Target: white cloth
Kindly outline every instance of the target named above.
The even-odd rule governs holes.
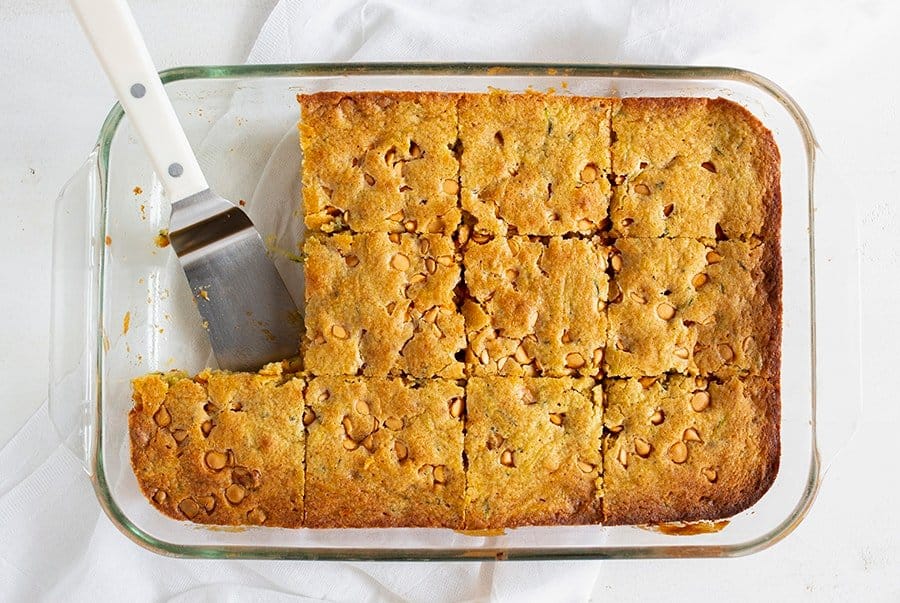
[[[103,514],[77,458],[55,441],[45,405],[0,453],[0,600],[43,600],[92,601],[115,597],[135,600],[211,601],[302,600],[368,601],[373,600],[453,601],[460,600],[585,600],[594,589],[600,562],[534,563],[352,563],[193,561],[168,559],[143,550],[126,539]],[[821,11],[817,3],[772,3],[764,8],[751,3],[700,6],[684,1],[603,2],[455,0],[426,2],[391,0],[282,0],[273,10],[247,60],[252,63],[364,61],[504,61],[723,64],[760,71],[780,82],[804,72],[806,78],[827,77],[840,63],[840,51],[831,49],[836,63],[814,61],[821,49],[795,44],[788,53],[783,42],[809,33],[809,13]],[[828,23],[840,24],[841,15],[834,13]]]

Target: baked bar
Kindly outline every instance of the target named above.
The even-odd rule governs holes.
[[[610,100],[601,98],[559,97],[536,94],[515,95],[495,93],[464,95],[459,101],[459,134],[463,149],[461,159],[462,209],[472,215],[474,233],[482,235],[558,235],[577,232],[592,233],[603,227],[608,215],[610,188]]]
[[[751,235],[776,238],[780,227],[779,152],[770,132],[748,111],[736,103],[723,99],[691,98],[626,98],[615,102],[612,114],[612,168],[618,183],[614,190],[610,211],[614,231],[624,237],[746,238]]]
[[[460,280],[460,262],[452,239],[441,235],[419,235],[378,233],[358,234],[341,233],[331,236],[309,238],[305,244],[305,297],[306,301],[304,351],[305,369],[314,375],[362,375],[378,377],[392,375],[457,378],[463,377],[463,363],[455,357],[465,346],[463,318],[456,309],[454,290]]]
[[[534,525],[599,523],[601,519],[602,468],[601,461],[602,414],[602,393],[590,378],[575,379],[478,377],[468,380],[465,449],[468,462],[466,494],[466,529],[496,528]]]
[[[206,524],[235,525],[253,524],[294,528],[302,525],[304,516],[303,415],[303,380],[284,373],[281,362],[265,366],[257,375],[204,371],[192,379],[183,373],[152,374],[133,380],[134,407],[129,414],[132,466],[141,491],[159,511],[173,518]]]
[[[767,491],[777,475],[780,455],[779,432],[780,408],[777,386],[760,377],[730,378],[721,383],[698,377],[669,376],[665,377],[607,381],[604,420],[608,433],[604,438],[604,524],[609,525],[634,524],[717,519],[731,516],[751,506]]]
[[[617,239],[610,262],[614,272],[610,295],[607,357],[608,373],[613,376],[652,376],[670,372],[724,376],[742,374],[777,376],[780,364],[780,265],[776,248],[755,238],[749,242],[723,241],[709,247],[692,239],[624,239]]]
[[[615,272],[611,288],[608,316],[609,328],[607,355],[608,373],[613,376],[640,376],[657,375],[667,372],[696,372],[693,351],[696,340],[696,329],[684,321],[682,313],[693,304],[697,297],[694,281],[706,270],[706,247],[698,241],[687,239],[617,239],[610,263]]]
[[[308,413],[304,420],[308,427],[307,449],[306,526],[322,528],[353,527],[462,527],[465,480],[463,464],[463,439],[464,389],[453,382],[442,380],[426,380],[413,385],[398,379],[379,379],[324,377],[311,380],[306,396]]]
[[[467,361],[471,375],[541,376],[596,375],[600,373],[606,341],[607,322],[605,309],[609,283],[606,267],[608,250],[599,240],[567,239],[552,237],[546,242],[522,237],[494,238],[482,245],[471,241],[464,253],[465,280],[469,297],[463,304],[467,338]]]
[[[451,234],[459,223],[459,168],[457,156],[457,96],[452,94],[391,92],[345,94],[337,92],[297,96],[303,110],[299,126],[303,159],[302,183],[306,226],[313,231],[334,232],[346,229],[356,232],[410,232]]]
[[[697,291],[695,302],[683,312],[683,321],[695,324],[697,336],[692,358],[700,374],[721,377],[733,375],[761,375],[777,384],[780,375],[781,315],[781,265],[779,251],[771,244],[752,238],[749,243],[737,241],[723,241],[705,252],[707,268],[692,279]]]

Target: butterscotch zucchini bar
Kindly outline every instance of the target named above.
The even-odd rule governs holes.
[[[299,364],[271,365],[256,375],[206,371],[193,378],[177,373],[136,378],[130,421],[133,466],[142,491],[164,514],[197,522],[295,527],[439,527],[476,530],[552,524],[632,524],[724,518],[748,508],[768,490],[778,471],[782,313],[780,158],[772,134],[744,108],[728,100],[699,98],[596,98],[532,93],[329,92],[301,95],[302,212],[307,230],[301,256],[305,278],[304,329]]]

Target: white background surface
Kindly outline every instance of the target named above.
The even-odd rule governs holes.
[[[601,563],[595,598],[613,600],[802,598],[812,600],[900,600],[900,479],[895,462],[900,411],[895,395],[900,334],[900,256],[898,199],[900,154],[900,76],[896,67],[896,30],[900,23],[900,10],[884,2],[786,4],[778,1],[752,11],[701,9],[678,2],[660,3],[658,20],[647,25],[646,36],[679,36],[686,19],[734,21],[729,49],[704,56],[702,36],[683,46],[710,62],[758,71],[785,87],[805,109],[832,164],[840,166],[850,196],[843,202],[856,206],[861,222],[861,277],[864,410],[856,436],[834,462],[809,517],[784,542],[746,559]],[[1,385],[0,446],[7,441],[46,397],[52,208],[57,192],[88,154],[114,97],[65,3],[59,0],[1,0],[0,19],[0,256],[5,260],[0,271],[0,381]],[[228,3],[218,1],[132,0],[132,6],[159,68],[185,64],[242,62],[275,0]],[[546,44],[546,57],[526,49],[522,58],[579,59],[566,54],[564,37]],[[628,41],[617,60],[648,61],[654,57],[628,54]],[[766,29],[778,30],[779,36],[762,35]],[[562,573],[568,564],[555,564]]]

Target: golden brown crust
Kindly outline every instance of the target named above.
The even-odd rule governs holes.
[[[747,242],[728,240],[705,245],[693,239],[619,239],[613,252],[617,270],[611,286],[615,294],[609,308],[609,340],[607,354],[609,375],[637,377],[674,373],[726,376],[735,375],[776,376],[779,361],[781,304],[778,253],[770,244],[754,238]]]
[[[282,374],[281,364],[266,366],[259,374],[234,374],[204,371],[192,379],[182,373],[152,374],[133,380],[134,406],[129,415],[132,466],[142,492],[158,510],[172,518],[206,524],[231,525],[259,525],[296,528],[302,526],[304,490],[303,445],[303,380]]]
[[[587,240],[552,237],[546,242],[520,237],[494,239],[483,244],[471,243],[463,254],[469,300],[463,306],[468,344],[467,357],[470,375],[542,376],[596,375],[600,373],[607,334],[605,309],[608,290],[608,277],[605,273],[608,249],[597,239]]]
[[[564,379],[487,377],[470,379],[467,386],[466,456],[468,460],[466,499],[466,529],[511,527],[527,525],[585,524],[599,523],[601,519],[602,466],[601,462],[602,394],[591,379]]]
[[[608,215],[610,184],[606,177],[610,172],[609,136],[610,100],[601,98],[541,95],[492,93],[463,95],[459,102],[459,129],[463,150],[461,159],[462,209],[472,215],[474,232],[495,235],[559,235],[576,232],[591,233],[600,229]]]
[[[386,92],[352,93],[328,92],[297,97],[302,109],[302,117],[299,125],[303,155],[302,177],[306,226],[313,231],[334,232],[348,228],[354,232],[410,232],[452,234],[459,222],[459,163],[455,153],[457,136],[457,94]]]
[[[608,311],[609,331],[606,359],[611,376],[650,376],[670,372],[694,373],[697,369],[692,357],[697,338],[696,326],[685,320],[684,313],[690,309],[704,289],[694,289],[693,280],[706,269],[706,249],[701,242],[689,239],[632,239],[625,238],[617,240],[611,262],[614,272]]]
[[[305,368],[313,375],[362,375],[376,377],[407,375],[424,378],[433,377],[458,378],[463,377],[463,365],[454,355],[464,347],[463,317],[457,312],[453,292],[460,279],[460,261],[452,239],[441,235],[423,235],[372,233],[355,235],[340,233],[332,236],[308,238],[305,245],[305,331],[303,347]]]
[[[612,168],[620,182],[615,188],[610,211],[614,230],[626,237],[660,237],[717,238],[721,233],[730,238],[745,238],[752,235],[768,238],[778,231],[780,219],[780,158],[771,133],[746,109],[727,99],[687,98],[627,98],[615,103],[611,125],[616,138],[612,145]]]
[[[463,433],[464,389],[453,382],[441,380],[424,381],[414,387],[400,380],[326,377],[311,380],[307,393],[307,405],[316,414],[308,426],[307,451],[306,526],[320,528],[357,527],[462,527],[465,476],[463,466]]]
[[[604,524],[615,525],[720,519],[739,513],[754,504],[769,488],[777,475],[780,456],[779,432],[780,410],[777,388],[760,377],[733,378],[721,383],[700,381],[687,377],[674,376],[643,384],[638,380],[612,380],[607,383],[607,405],[604,418],[608,433],[604,439]]]

